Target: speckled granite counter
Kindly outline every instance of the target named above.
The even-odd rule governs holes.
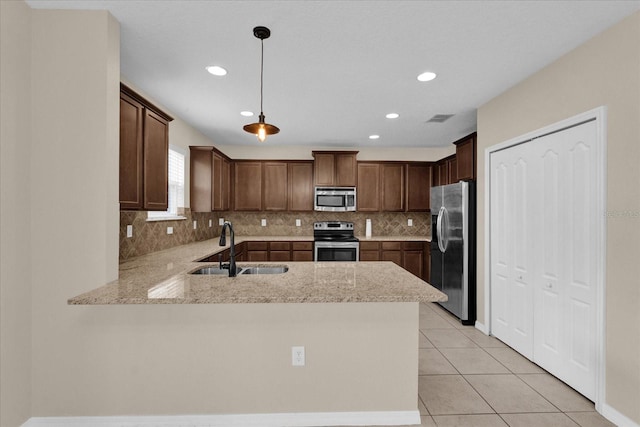
[[[70,305],[130,304],[191,304],[288,303],[384,302],[423,302],[446,301],[445,295],[417,277],[391,262],[363,262],[357,263],[309,262],[259,263],[239,262],[238,266],[263,265],[288,265],[288,273],[271,275],[241,275],[235,278],[216,275],[194,275],[188,274],[199,267],[216,264],[194,261],[223,250],[217,243],[217,238],[148,254],[122,263],[118,280],[67,300]],[[236,243],[254,240],[313,240],[312,237],[281,237],[275,236],[261,237],[250,236],[236,239]]]

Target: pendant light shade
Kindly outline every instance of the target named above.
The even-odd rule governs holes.
[[[260,110],[259,121],[256,123],[252,123],[244,126],[243,129],[247,132],[255,134],[260,142],[264,142],[267,135],[271,135],[276,134],[280,131],[278,127],[265,122],[265,117],[263,111],[263,74],[264,52],[263,40],[270,37],[270,31],[267,27],[259,26],[253,29],[254,36],[261,40],[261,60],[260,83]]]

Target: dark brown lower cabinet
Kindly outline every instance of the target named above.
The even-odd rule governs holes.
[[[292,248],[291,257],[291,261],[313,261],[313,242],[307,241],[295,241],[291,243],[291,250]]]
[[[403,261],[402,246],[402,242],[396,241],[382,241],[381,244],[381,261],[391,261],[404,268]]]
[[[269,243],[269,261],[291,261],[290,242],[288,241],[273,241]]]
[[[429,243],[421,241],[360,241],[360,261],[392,261],[423,280],[428,281],[429,276],[430,256]]]

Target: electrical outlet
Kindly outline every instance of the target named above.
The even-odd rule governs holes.
[[[197,222],[195,219],[193,222],[193,228],[194,230],[197,229]]]
[[[224,218],[219,218],[219,224],[220,226],[224,225]]]
[[[167,234],[169,235],[173,234],[173,227],[169,226],[167,228]]]
[[[413,221],[412,219],[408,219],[407,224],[409,227],[413,226]]]
[[[267,225],[267,220],[265,219],[261,219],[261,225],[262,227],[266,227]]]
[[[131,225],[127,225],[126,228],[126,236],[127,238],[131,238],[133,235],[133,226]]]
[[[300,227],[301,225],[301,221],[300,219],[296,219],[295,222],[297,227]]]
[[[213,220],[209,219],[208,224],[209,228],[213,227],[212,226],[212,221]]]
[[[290,349],[292,349],[292,366],[305,366],[305,347],[303,346],[294,346]]]

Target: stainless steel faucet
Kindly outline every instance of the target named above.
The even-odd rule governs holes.
[[[220,246],[226,246],[226,234],[225,232],[228,227],[230,235],[230,255],[228,264],[221,265],[222,268],[229,268],[229,277],[236,277],[237,273],[236,263],[235,256],[236,256],[235,251],[234,231],[232,225],[229,221],[225,221],[222,227],[219,243]]]

